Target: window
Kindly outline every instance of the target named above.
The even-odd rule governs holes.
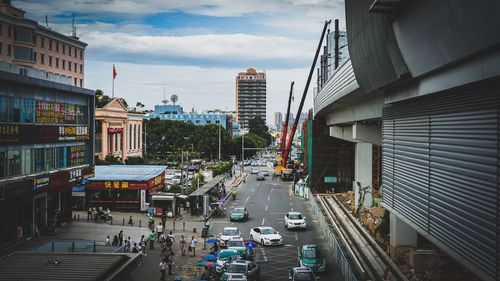
[[[54,157],[54,148],[45,148],[45,170],[52,170],[55,168]]]
[[[84,65],[80,64],[80,73],[83,73],[83,66]]]
[[[67,147],[57,147],[55,152],[56,152],[55,158],[56,160],[56,168],[66,168],[68,165]]]
[[[8,45],[8,54],[7,52],[8,56],[12,56],[12,45]]]
[[[69,45],[68,47],[68,55],[71,56],[71,53],[72,49]]]
[[[20,175],[21,173],[21,151],[19,150],[9,150],[7,156],[7,160],[8,176],[13,176]]]
[[[10,26],[8,26],[8,37],[12,37],[13,36],[12,27]]]
[[[21,42],[34,44],[35,42],[35,34],[33,29],[27,27],[17,26],[14,30],[14,40],[17,41]]]
[[[51,40],[49,40],[49,50],[52,50],[53,48],[53,41]]]
[[[69,60],[68,62],[68,70],[71,71],[72,69],[72,64]]]
[[[74,78],[74,86],[77,86],[77,78]]]
[[[66,46],[64,45],[62,45],[62,53],[65,54],[66,52]]]
[[[21,173],[22,175],[26,175],[30,174],[32,169],[31,165],[32,161],[32,153],[31,149],[24,149],[22,150],[21,151]]]
[[[8,97],[6,96],[0,96],[0,122],[8,122]]]
[[[83,59],[83,50],[80,50],[80,59],[84,60]]]
[[[56,42],[56,52],[59,52],[59,42]]]
[[[3,26],[0,22],[0,36],[3,32]],[[1,177],[1,176],[0,175],[0,177]]]
[[[35,148],[33,153],[34,163],[33,172],[40,172],[44,170],[44,163],[45,153],[44,148]]]
[[[44,48],[45,46],[45,38],[43,37],[41,37],[41,47]]]
[[[45,62],[44,57],[45,59],[44,54],[40,54],[40,60],[41,64],[44,64]]]
[[[54,65],[52,63],[52,56],[49,56],[49,66],[50,66]]]
[[[62,69],[65,69],[66,62],[63,58],[62,63]]]
[[[3,45],[1,41],[0,43],[0,54],[4,53],[3,52]]]
[[[83,87],[83,79],[80,79],[80,87]]]
[[[74,63],[74,71],[76,74],[77,70],[77,63]],[[75,82],[75,84],[76,84],[76,83]]]
[[[34,52],[33,55],[33,61],[36,62],[37,62],[37,52]]]
[[[6,167],[7,151],[0,151],[0,178],[4,178],[7,174]]]
[[[77,49],[75,49],[74,53],[74,57],[77,58]]]
[[[59,68],[59,58],[56,58],[55,60],[56,64],[56,68]]]

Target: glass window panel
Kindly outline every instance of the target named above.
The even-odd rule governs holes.
[[[22,161],[21,163],[22,167],[22,171],[21,171],[23,175],[27,175],[31,173],[32,159],[32,150],[30,149],[23,149],[22,152]]]
[[[54,169],[55,168],[54,157],[54,148],[46,148],[45,151],[45,170],[49,171]]]
[[[7,152],[5,151],[0,151],[0,178],[4,178],[7,174],[6,167],[7,169]]]
[[[7,158],[8,166],[8,174],[9,176],[13,176],[20,175],[21,173],[21,157],[20,150],[9,150],[8,153],[8,160]]]
[[[0,122],[7,122],[8,120],[8,97],[6,96],[0,96]]]
[[[44,148],[36,148],[38,149],[34,149],[34,172],[40,172],[44,170],[44,166],[45,150]]]

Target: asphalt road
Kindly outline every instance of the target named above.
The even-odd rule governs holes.
[[[249,174],[245,182],[238,187],[236,200],[230,202],[227,207],[228,215],[224,218],[212,218],[211,223],[212,230],[215,235],[219,234],[225,226],[236,226],[242,234],[243,239],[248,240],[250,231],[253,227],[265,225],[274,227],[283,237],[284,246],[269,246],[263,247],[259,246],[256,250],[256,261],[261,267],[261,280],[271,281],[288,280],[288,271],[293,267],[298,265],[298,249],[305,244],[319,244],[323,253],[327,254],[329,250],[321,233],[317,222],[313,214],[308,201],[293,195],[290,188],[291,182],[283,182],[277,178],[273,180],[271,171],[265,181],[256,181],[256,175]],[[297,211],[302,213],[308,224],[307,230],[286,230],[284,226],[284,217],[287,211]],[[245,222],[229,222],[229,214],[231,209],[242,205],[249,210],[249,220]],[[319,274],[321,280],[343,280],[340,274],[335,270],[335,266],[331,258],[327,258],[326,272]],[[247,172],[250,173],[250,168],[246,167]],[[268,168],[260,167],[261,171]]]

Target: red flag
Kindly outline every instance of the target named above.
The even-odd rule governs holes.
[[[115,79],[117,75],[116,68],[115,70],[115,66],[113,63],[113,71],[112,76],[113,74],[113,79]]]

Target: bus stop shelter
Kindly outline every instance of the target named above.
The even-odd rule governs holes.
[[[203,215],[203,196],[208,195],[210,204],[220,199],[221,194],[221,190],[225,190],[224,183],[225,175],[219,175],[214,178],[205,184],[197,190],[196,190],[189,195],[188,199],[190,206],[191,215]]]

